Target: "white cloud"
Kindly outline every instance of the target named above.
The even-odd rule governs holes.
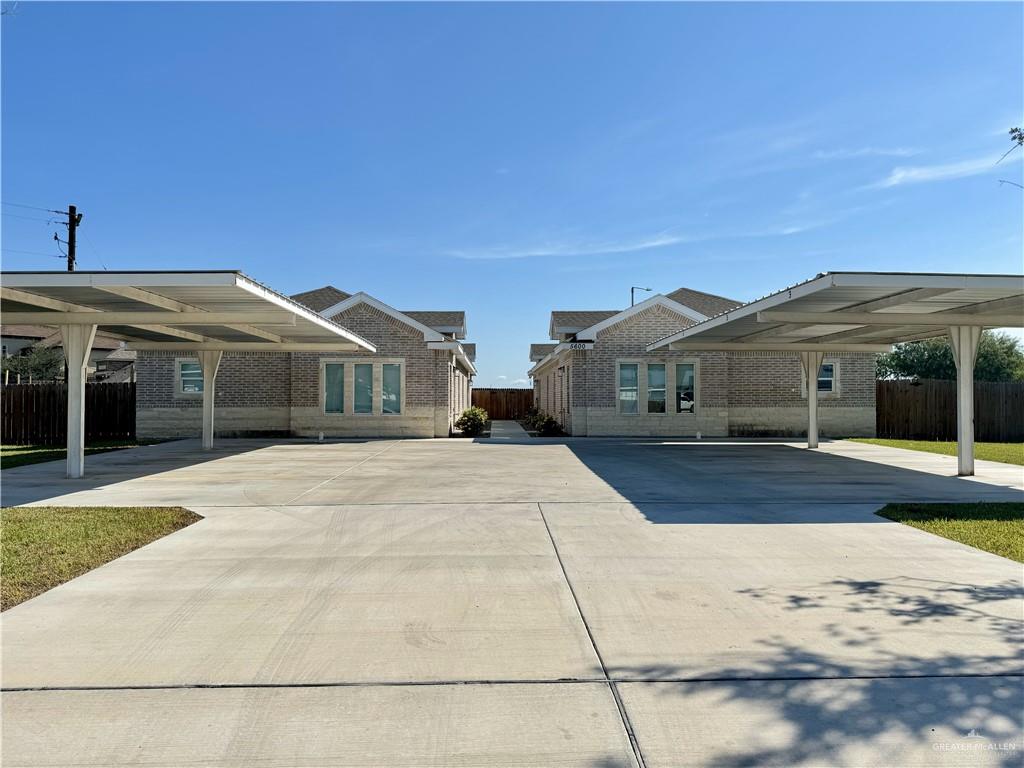
[[[848,148],[831,150],[819,150],[813,153],[813,158],[821,160],[836,160],[866,157],[907,157],[919,154],[919,150],[901,147],[885,148],[867,146],[853,149]]]
[[[529,380],[525,378],[521,378],[513,381],[512,384],[517,385],[524,385],[529,383]]]
[[[508,377],[505,375],[498,375],[496,378],[496,380],[506,380]]]
[[[869,186],[875,188],[886,188],[903,185],[947,180],[967,177],[977,175],[995,170],[998,156],[986,156],[978,158],[951,163],[923,166],[896,167],[890,172],[889,176]]]
[[[635,252],[667,246],[684,242],[685,238],[662,233],[653,236],[623,241],[574,241],[552,242],[532,247],[518,248],[504,246],[475,249],[449,250],[446,255],[461,259],[472,260],[489,260],[518,259],[536,257],[561,257],[599,255]]]

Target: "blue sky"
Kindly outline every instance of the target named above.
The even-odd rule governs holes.
[[[1021,271],[1024,192],[998,179],[1024,183],[1020,150],[996,166],[1010,126],[1024,124],[1024,19],[1021,4],[484,5],[21,3],[3,22],[2,194],[4,202],[58,208],[74,201],[83,212],[80,269],[238,268],[286,294],[330,283],[350,292],[363,290],[400,309],[464,308],[478,352],[479,386],[525,384],[528,343],[545,340],[550,309],[624,308],[632,284],[667,292],[684,285],[746,301],[827,270]],[[4,204],[2,241],[4,269],[59,268],[45,214]]]

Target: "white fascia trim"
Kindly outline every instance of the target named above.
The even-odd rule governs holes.
[[[447,350],[454,351],[457,357],[465,366],[472,376],[477,374],[477,369],[466,353],[461,343],[457,341],[432,341],[427,344],[428,348],[434,350]]]
[[[563,353],[571,350],[571,342],[561,342],[547,355],[535,364],[527,373],[531,377],[542,368],[547,366],[550,363],[555,362],[561,357]]]
[[[759,311],[767,309],[790,300],[815,293],[833,285],[834,275],[825,274],[811,280],[741,306],[654,342],[647,346],[648,353],[667,346],[673,342],[694,336],[696,334]]]
[[[647,351],[653,351],[740,318],[776,307],[789,301],[819,292],[833,286],[853,287],[890,288],[898,291],[922,288],[970,289],[977,288],[1024,289],[1024,276],[1016,275],[902,273],[875,273],[835,272],[821,274],[809,280],[748,303],[653,343],[647,347]]]
[[[372,343],[337,323],[282,295],[271,290],[240,273],[234,273],[235,279],[235,286],[249,293],[257,296],[272,304],[288,311],[334,334],[350,341],[369,352],[375,353],[377,349]]]
[[[687,306],[673,300],[662,294],[658,294],[650,298],[577,333],[575,337],[579,340],[595,341],[598,333],[611,326],[627,319],[639,313],[656,305],[661,305],[685,317],[692,319],[698,324],[708,320],[706,316]]]
[[[437,342],[444,341],[444,335],[425,325],[394,308],[363,292],[359,292],[346,299],[320,312],[321,317],[330,318],[359,304],[364,303],[393,317],[403,323],[422,332],[424,341],[431,342]]]

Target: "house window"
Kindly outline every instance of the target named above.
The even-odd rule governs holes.
[[[619,400],[620,412],[624,414],[638,414],[638,364],[619,364]]]
[[[397,364],[382,364],[382,414],[401,414],[401,366]]]
[[[647,413],[666,413],[666,369],[664,364],[648,364],[647,369]]]
[[[692,363],[676,365],[676,413],[695,413],[695,367]]]
[[[836,368],[834,363],[823,363],[819,369],[817,379],[817,389],[819,393],[832,393],[836,391],[835,387],[836,381]]]
[[[181,360],[177,362],[178,368],[178,376],[179,392],[183,394],[195,394],[203,392],[203,376],[201,366],[198,362]]]
[[[372,413],[372,403],[373,377],[371,364],[355,364],[354,369],[354,413],[367,414]]]
[[[325,413],[344,413],[344,365],[339,363],[325,363],[324,368],[324,409]]]

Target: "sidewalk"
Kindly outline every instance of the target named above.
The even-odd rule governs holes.
[[[528,433],[520,426],[518,422],[510,420],[497,420],[491,422],[491,439],[521,440],[530,438]]]

